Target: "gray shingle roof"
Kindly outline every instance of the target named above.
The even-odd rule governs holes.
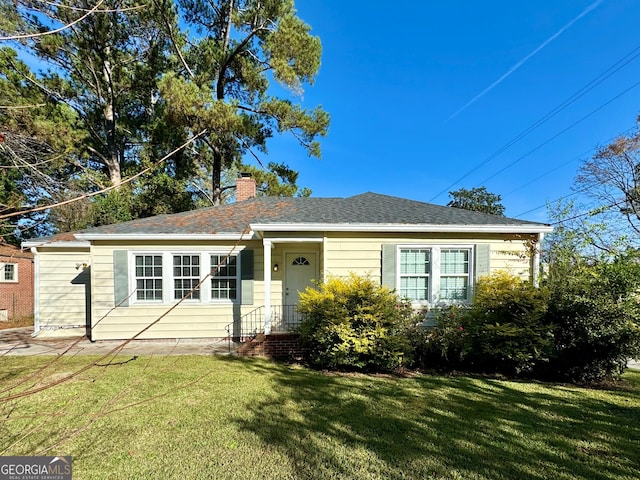
[[[259,197],[240,202],[175,214],[162,215],[116,224],[97,227],[76,233],[106,235],[112,234],[119,235],[142,234],[147,235],[180,234],[205,235],[242,232],[248,225],[291,224],[294,231],[296,224],[353,225],[353,231],[359,231],[358,225],[402,225],[479,226],[526,227],[531,226],[533,231],[546,225],[538,223],[480,213],[368,192],[348,198],[301,198]]]

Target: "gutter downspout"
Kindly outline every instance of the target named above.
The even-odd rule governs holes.
[[[540,281],[540,272],[541,250],[541,246],[544,238],[544,234],[545,233],[541,232],[538,234],[538,238],[534,254],[533,261],[533,270],[532,274],[533,278],[532,277],[534,287],[539,287]]]
[[[30,336],[35,337],[40,331],[40,307],[39,309],[40,299],[39,284],[40,276],[39,255],[36,247],[32,247],[30,249],[34,256],[34,273],[33,277],[34,297],[34,331]]]
[[[271,332],[271,257],[272,241],[267,239],[263,239],[264,259],[263,265],[264,275],[264,288],[265,292],[264,303],[265,307],[264,330],[265,335],[269,335]]]

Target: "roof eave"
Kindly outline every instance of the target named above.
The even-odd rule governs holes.
[[[90,242],[86,241],[26,241],[21,244],[24,248],[36,248],[40,247],[61,248],[90,248]]]
[[[232,240],[251,239],[254,235],[254,231],[246,233],[237,233],[233,232],[229,233],[207,234],[190,234],[186,233],[174,234],[106,234],[93,233],[75,234],[76,238],[80,240],[90,241],[101,240],[116,240],[120,241],[137,240]]]
[[[293,231],[304,232],[321,231],[344,232],[393,232],[406,233],[410,232],[429,233],[517,233],[521,234],[528,233],[549,233],[553,231],[553,226],[542,224],[512,225],[467,225],[455,224],[451,225],[431,224],[356,224],[348,223],[344,224],[294,223],[274,223],[272,224],[251,224],[252,230],[256,232],[272,232]]]

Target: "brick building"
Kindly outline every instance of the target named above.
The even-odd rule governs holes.
[[[28,250],[23,250],[18,247],[0,242],[0,321],[4,321],[33,316],[34,312],[34,261],[33,254]]]

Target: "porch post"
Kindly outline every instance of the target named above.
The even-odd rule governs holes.
[[[263,254],[264,262],[264,296],[265,313],[264,324],[264,331],[265,335],[269,335],[271,331],[271,254],[272,244],[271,240],[263,239],[264,256]]]

